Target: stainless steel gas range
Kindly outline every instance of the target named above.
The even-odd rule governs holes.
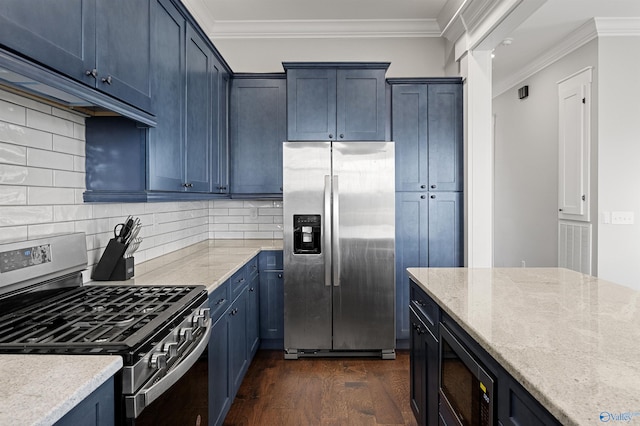
[[[0,244],[0,353],[43,354],[81,354],[118,355],[122,357],[124,366],[116,377],[116,417],[121,424],[133,424],[142,411],[181,378],[191,367],[206,349],[211,331],[207,289],[203,286],[154,286],[106,284],[82,286],[82,271],[88,266],[85,234],[75,233],[20,242]]]

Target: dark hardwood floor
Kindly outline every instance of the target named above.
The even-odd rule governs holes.
[[[282,351],[272,351],[260,350],[253,360],[224,423],[228,426],[251,425],[275,425],[279,426],[294,425],[416,425],[409,403],[409,351],[397,351],[396,361],[367,358],[304,358],[296,360],[284,360]]]

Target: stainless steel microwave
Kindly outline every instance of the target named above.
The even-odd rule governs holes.
[[[493,425],[494,414],[494,379],[444,325],[440,322],[440,336],[439,409],[440,423],[449,426],[457,425],[472,426],[488,426]]]

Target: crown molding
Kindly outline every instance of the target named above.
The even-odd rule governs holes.
[[[271,20],[267,21],[257,20],[214,21],[207,33],[212,40],[225,39],[283,38],[374,38],[441,37],[441,32],[436,19],[401,19],[397,20],[377,19],[361,20]]]
[[[521,83],[528,78],[544,69],[594,39],[600,37],[635,36],[640,36],[640,18],[603,18],[595,17],[586,22],[572,33],[546,52],[536,58],[526,67],[515,73],[509,78],[495,84],[493,88],[493,98],[499,95]]]
[[[598,35],[596,28],[595,22],[592,18],[569,35],[560,41],[541,55],[533,59],[527,66],[512,74],[509,78],[497,83],[493,85],[493,97],[496,97],[519,84],[528,78],[544,69],[597,37]]]

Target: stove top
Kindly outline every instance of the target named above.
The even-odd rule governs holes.
[[[10,312],[0,316],[0,352],[45,352],[50,353],[113,352],[126,351],[140,346],[153,334],[171,322],[180,319],[176,316],[190,305],[200,304],[208,298],[204,286],[139,286],[95,285],[90,286],[20,295],[0,304],[0,312]]]

